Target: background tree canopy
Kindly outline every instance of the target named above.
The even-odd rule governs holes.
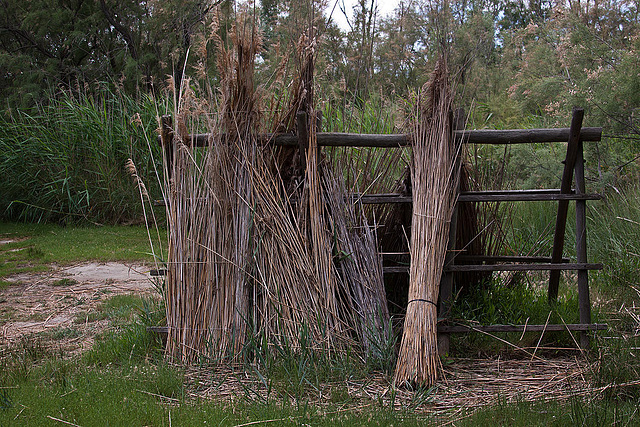
[[[34,0],[25,2],[0,0],[0,92],[5,129],[0,143],[18,159],[25,157],[14,150],[33,140],[24,119],[42,123],[69,123],[69,115],[87,108],[99,109],[92,119],[100,126],[108,126],[104,114],[122,118],[138,114],[148,117],[171,110],[172,97],[164,91],[182,83],[183,72],[194,88],[216,87],[216,44],[223,43],[237,13],[248,13],[261,31],[262,46],[255,84],[285,82],[283,75],[294,68],[293,59],[299,38],[312,23],[318,34],[316,77],[318,105],[328,111],[325,122],[332,130],[377,131],[401,130],[402,119],[396,116],[376,126],[382,112],[390,116],[409,105],[411,94],[424,85],[438,51],[447,48],[458,91],[456,103],[469,111],[469,126],[497,128],[567,126],[572,105],[585,107],[586,126],[603,126],[606,139],[587,148],[589,178],[601,188],[638,182],[637,156],[640,152],[640,2],[636,0],[579,0],[557,1],[533,0],[453,0],[448,3],[430,0],[401,0],[392,15],[380,16],[375,0],[357,0],[346,28],[338,27],[328,12],[342,13],[342,0],[264,0],[256,5],[230,0]],[[550,161],[554,153],[535,163],[523,152],[512,152],[512,161],[523,166],[513,170],[518,184],[542,186],[557,172],[540,173],[524,167]],[[116,132],[107,132],[120,141],[109,144],[124,151],[112,158],[115,168],[120,160],[149,149]],[[39,177],[46,185],[61,182],[68,187],[70,172],[65,169],[47,179]],[[42,140],[44,134],[58,134],[40,129],[36,138],[47,148],[60,141]],[[16,168],[15,161],[3,154],[2,171]],[[79,192],[90,186],[83,171],[78,177]],[[77,142],[52,151],[76,150]],[[126,135],[135,135],[129,124],[121,123]],[[154,126],[145,123],[149,138],[153,138]],[[24,194],[17,182],[10,194]],[[58,188],[52,193],[72,194],[71,190]],[[354,117],[361,117],[359,128],[353,124]],[[85,135],[65,139],[81,141]],[[87,123],[80,114],[76,123]],[[13,199],[0,204],[14,206]],[[176,84],[165,83],[172,75]],[[83,155],[73,152],[71,159]]]

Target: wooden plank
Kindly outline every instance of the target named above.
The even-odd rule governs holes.
[[[578,263],[587,263],[586,221],[586,201],[582,200],[576,202],[576,257]],[[591,314],[589,290],[588,275],[588,270],[584,269],[579,269],[577,275],[579,319],[581,323],[591,323]],[[578,150],[575,165],[575,183],[576,193],[580,194],[585,192],[584,163],[582,142],[579,142]],[[589,349],[589,336],[584,332],[580,334],[580,345],[582,349]]]
[[[521,201],[560,201],[583,200],[601,200],[602,196],[598,194],[559,194],[539,193],[529,194],[521,192],[512,194],[500,194],[478,195],[471,192],[462,192],[458,198],[458,202],[490,202]],[[366,204],[383,204],[406,203],[412,203],[412,197],[394,193],[380,193],[382,194],[351,195],[352,202]],[[153,205],[160,206],[164,206],[164,200],[155,200]]]
[[[495,333],[502,332],[540,332],[544,331],[548,332],[563,331],[587,331],[608,330],[608,324],[587,323],[589,324],[579,323],[581,324],[558,324],[536,325],[483,325],[473,326],[459,325],[455,326],[443,325],[438,325],[438,332],[447,333],[458,333],[481,332]]]
[[[479,262],[518,262],[541,263],[549,263],[551,258],[547,257],[512,256],[465,256],[457,255],[454,260],[466,262],[472,261]],[[384,267],[384,273],[408,273],[408,265],[406,266],[388,266]],[[166,275],[166,269],[155,270],[150,270],[150,276],[162,276]],[[561,261],[564,263],[568,263],[569,261],[566,257]]]
[[[475,263],[516,263],[518,262],[523,263],[551,263],[551,257],[535,256],[514,255],[509,256],[499,255],[492,256],[486,255],[470,255],[460,254],[455,257],[456,261]],[[561,262],[567,263],[569,262],[569,258],[563,258]]]
[[[581,200],[599,200],[603,197],[598,194],[565,194],[546,192],[535,192],[529,193],[522,190],[518,190],[512,193],[508,192],[484,194],[476,192],[461,192],[458,198],[458,202],[493,202],[516,201],[558,201]],[[382,193],[378,194],[352,195],[351,197],[354,202],[365,204],[408,203],[412,203],[412,197],[396,193]]]
[[[462,137],[465,143],[480,144],[520,144],[541,143],[564,142],[568,141],[571,132],[570,128],[556,128],[554,129],[524,129],[502,130],[473,130],[456,133],[458,137]],[[581,141],[601,141],[602,128],[583,128],[580,134]]]
[[[602,196],[598,194],[536,194],[503,194],[485,195],[468,193],[466,194],[461,194],[459,198],[459,202],[495,202],[518,201],[560,201],[566,203],[572,200],[598,200],[602,199]]]
[[[318,145],[330,147],[370,147],[389,148],[406,147],[411,145],[411,134],[366,134],[344,133],[318,133]],[[278,144],[278,138],[276,138],[276,144]]]
[[[579,147],[581,127],[584,115],[584,109],[574,107],[570,131],[571,130],[568,144],[561,185],[561,194],[567,194],[571,192],[571,186],[573,179],[573,174]],[[564,246],[567,216],[568,214],[568,199],[566,200],[561,200],[558,204],[552,252],[552,262],[559,262],[562,258]],[[557,301],[560,274],[558,270],[550,271],[548,291],[548,297],[549,301]]]
[[[608,324],[590,323],[592,324],[558,324],[536,325],[483,325],[471,326],[459,325],[455,326],[449,325],[438,325],[438,333],[458,333],[481,332],[495,333],[502,332],[540,332],[545,331],[549,332],[566,331],[595,331],[608,329]],[[168,334],[168,326],[149,326],[147,331],[159,334]]]
[[[526,189],[504,190],[487,190],[473,191],[473,194],[486,195],[516,194],[560,194],[560,189],[550,188],[552,189]]]
[[[406,266],[384,266],[383,269],[383,273],[385,274],[404,273],[408,274],[409,272],[409,265],[404,265]]]
[[[581,270],[601,270],[604,265],[596,263],[591,264],[587,263],[529,263],[527,264],[501,264],[469,265],[456,265],[445,267],[446,270],[455,272],[462,271],[546,271],[556,271]]]
[[[445,266],[445,271],[450,272],[473,272],[496,271],[559,271],[582,270],[601,270],[604,265],[597,263],[530,263],[524,264],[480,264],[472,265],[460,264]],[[410,266],[385,266],[382,271],[387,274],[394,273],[408,273]]]
[[[165,269],[151,269],[149,273],[150,276],[155,277],[166,276],[167,272],[167,270]]]
[[[455,137],[463,140],[464,143],[477,144],[517,144],[566,142],[569,138],[571,128],[557,128],[555,129],[523,129],[501,130],[467,130],[455,132]],[[317,133],[318,146],[349,147],[369,147],[390,148],[410,146],[411,134],[361,134],[329,132]],[[298,137],[293,134],[262,134],[257,137],[261,143],[272,143],[278,146],[298,146]],[[583,128],[580,135],[581,141],[601,141],[602,128],[593,128]],[[208,145],[210,140],[210,134],[195,134],[191,136],[191,141],[194,146],[203,147]],[[223,135],[219,140],[225,140]]]

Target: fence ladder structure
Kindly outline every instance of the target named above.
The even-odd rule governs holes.
[[[590,345],[588,332],[608,329],[606,324],[591,323],[591,313],[588,277],[588,271],[603,269],[602,264],[587,262],[586,228],[586,202],[603,198],[597,194],[587,194],[585,188],[583,142],[601,141],[602,129],[594,127],[582,128],[584,109],[574,108],[570,128],[493,130],[464,130],[463,112],[457,111],[452,121],[454,137],[466,144],[533,144],[567,142],[567,149],[560,189],[473,191],[459,192],[450,230],[449,247],[440,288],[439,307],[439,350],[443,355],[449,352],[450,333],[481,332],[485,333],[502,332],[580,331],[580,348],[585,349]],[[551,303],[557,300],[559,286],[560,272],[570,270],[577,271],[579,310],[579,324],[513,325],[453,325],[448,318],[452,303],[453,274],[457,272],[532,271],[549,271],[548,299]],[[530,256],[466,256],[464,261],[472,261],[476,264],[456,264],[456,222],[459,203],[518,202],[532,202],[536,201],[558,201],[558,207],[552,253],[550,257]],[[411,134],[365,134],[317,132],[318,147],[363,147],[394,148],[411,146]],[[299,134],[265,134],[257,136],[261,141],[279,146],[297,147],[303,151],[307,149],[305,136],[308,124],[306,113],[300,112],[297,116],[298,127],[304,130]],[[570,263],[563,255],[569,202],[576,202],[576,262]],[[412,203],[412,197],[395,193],[357,195],[357,199],[363,204]],[[175,143],[170,116],[163,116],[161,122],[161,134],[157,137],[168,157],[172,151],[170,146]],[[192,134],[185,143],[195,147],[204,147],[212,142],[211,134]],[[408,266],[386,266],[384,273],[408,273]]]

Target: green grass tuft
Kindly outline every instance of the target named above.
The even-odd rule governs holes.
[[[77,280],[68,278],[64,278],[55,281],[50,285],[54,286],[58,286],[63,287],[72,286],[78,284]]]

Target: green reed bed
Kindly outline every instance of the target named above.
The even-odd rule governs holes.
[[[103,85],[97,97],[65,92],[53,94],[40,105],[30,110],[8,109],[0,114],[0,190],[0,218],[15,220],[80,222],[82,221],[120,223],[139,219],[141,212],[140,196],[125,168],[126,159],[132,158],[147,185],[155,181],[154,168],[158,163],[153,159],[153,153],[160,160],[156,140],[156,101],[148,95],[135,100]]]

